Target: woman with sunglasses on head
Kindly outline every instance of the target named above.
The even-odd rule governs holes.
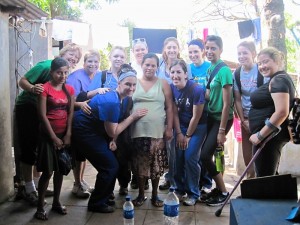
[[[141,63],[142,65],[142,62],[144,55],[148,53],[148,46],[145,38],[137,38],[132,41],[132,52],[134,57],[134,61],[131,64],[131,65],[137,72],[137,77],[138,79],[142,77],[143,73]],[[132,177],[130,185],[132,189],[138,189],[137,177],[133,174]],[[145,190],[148,190],[149,188],[149,184],[147,179],[145,182]]]
[[[132,41],[132,52],[134,57],[134,61],[131,64],[131,65],[137,72],[137,77],[138,79],[142,77],[143,73],[141,65],[143,58],[144,55],[148,53],[148,46],[145,38],[137,38]]]
[[[159,199],[157,191],[160,177],[163,174],[167,159],[165,145],[165,140],[169,140],[173,137],[172,130],[173,126],[172,105],[172,95],[170,87],[166,80],[157,77],[156,73],[159,63],[158,57],[153,53],[148,53],[143,58],[142,64],[143,74],[142,78],[137,81],[136,91],[133,95],[133,109],[140,108],[144,108],[148,109],[148,114],[144,117],[137,121],[132,126],[132,130],[131,137],[132,137],[135,150],[133,157],[134,170],[134,174],[138,176],[139,193],[137,198],[132,201],[135,206],[141,206],[147,198],[144,191],[145,179],[151,179],[152,187],[152,193],[151,202],[154,207],[163,207],[163,200]]]
[[[276,174],[282,148],[290,139],[288,128],[288,117],[294,102],[295,92],[295,87],[291,78],[284,70],[284,54],[275,48],[269,47],[260,51],[257,58],[258,70],[265,77],[270,78],[269,82],[264,84],[251,94],[250,99],[252,105],[249,114],[249,119],[251,135],[250,140],[253,145],[253,155],[257,151],[260,143],[272,133],[279,131],[278,127],[281,127],[281,131],[266,144],[256,159],[255,164],[255,169],[257,177],[267,176],[271,176]]]
[[[38,183],[40,174],[33,170],[36,159],[36,154],[40,123],[38,119],[37,102],[38,98],[44,90],[43,84],[50,80],[50,73],[52,60],[46,60],[38,63],[32,68],[20,79],[19,84],[23,91],[17,96],[15,107],[15,119],[17,134],[15,139],[19,143],[15,146],[19,146],[18,151],[21,151],[15,155],[21,158],[16,157],[16,166],[17,172],[20,165],[20,170],[17,176],[21,173],[25,183],[25,187],[20,186],[20,190],[23,188],[21,193],[23,198],[31,204],[36,206],[38,197],[36,188],[38,188]],[[78,45],[71,43],[60,49],[59,56],[65,59],[69,64],[69,69],[74,69],[81,57],[82,51]],[[47,191],[46,195],[53,195],[53,191]]]
[[[114,208],[115,202],[109,199],[110,196],[114,189],[115,182],[119,167],[118,162],[113,151],[109,149],[109,143],[111,139],[117,136],[128,126],[133,122],[146,115],[148,110],[144,109],[137,109],[128,117],[119,124],[117,123],[122,115],[121,107],[120,107],[127,96],[131,96],[135,90],[137,81],[135,72],[131,71],[123,72],[121,70],[118,80],[118,85],[116,89],[109,91],[104,94],[98,94],[88,103],[91,109],[91,113],[87,114],[82,110],[75,112],[73,124],[73,137],[78,141],[76,142],[80,147],[81,153],[88,159],[98,172],[96,179],[94,191],[92,193],[88,203],[88,210],[94,212],[107,213],[114,212]]]

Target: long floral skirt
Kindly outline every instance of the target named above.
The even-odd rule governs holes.
[[[167,168],[168,164],[166,147],[165,146],[165,142],[163,138],[140,137],[141,138],[134,138],[133,141],[134,149],[132,157],[133,163],[133,173],[140,177],[147,177],[151,179],[156,179],[163,175],[165,168]]]

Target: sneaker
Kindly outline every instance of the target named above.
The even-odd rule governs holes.
[[[24,188],[23,195],[23,199],[24,199],[29,202],[32,206],[37,206],[38,202],[38,192],[36,191],[34,191],[30,193],[29,194],[25,192],[25,190]]]
[[[72,192],[76,197],[81,198],[86,198],[90,197],[90,192],[87,192],[89,191],[83,189],[82,185],[77,185],[74,183],[73,187]]]
[[[128,191],[127,187],[120,187],[119,191],[119,195],[123,196],[128,195]]]
[[[210,193],[206,193],[202,191],[201,190],[201,195],[199,199],[200,202],[205,203],[206,203],[207,200],[212,197],[216,196],[221,193],[219,190],[220,189],[215,188],[214,189],[209,192]]]
[[[159,185],[159,190],[169,190],[170,186],[170,182],[169,181],[165,181],[163,184]]]
[[[203,194],[207,194],[211,192],[211,189],[208,188],[203,186],[200,191],[202,195]]]
[[[221,193],[220,193],[216,196],[214,196],[210,198],[207,201],[206,199],[206,204],[209,206],[217,206],[222,205],[225,201],[227,197],[230,194],[228,193],[225,195]]]
[[[91,193],[93,192],[94,188],[89,185],[84,179],[82,182],[82,185],[83,189]]]
[[[196,203],[197,199],[189,197],[187,197],[183,202],[184,205],[189,206],[194,206]]]
[[[185,199],[186,197],[187,199],[187,194],[181,194],[177,192],[175,192],[175,193],[179,200],[179,202],[183,202]]]

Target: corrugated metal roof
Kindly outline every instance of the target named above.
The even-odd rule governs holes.
[[[0,0],[0,5],[2,9],[6,9],[8,7],[13,7],[20,8],[20,10],[17,10],[13,12],[8,12],[12,15],[15,15],[23,17],[25,19],[30,20],[41,19],[41,17],[48,17],[48,14],[42,10],[38,8],[38,7],[31,3],[26,0]]]

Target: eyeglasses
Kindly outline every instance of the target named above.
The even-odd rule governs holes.
[[[121,68],[120,72],[120,76],[122,73],[133,72],[134,74],[138,74],[137,73],[134,69],[127,67],[123,67],[125,68]]]
[[[138,38],[133,40],[132,41],[132,46],[133,46],[139,42],[141,42],[146,43],[146,39],[144,38]]]

